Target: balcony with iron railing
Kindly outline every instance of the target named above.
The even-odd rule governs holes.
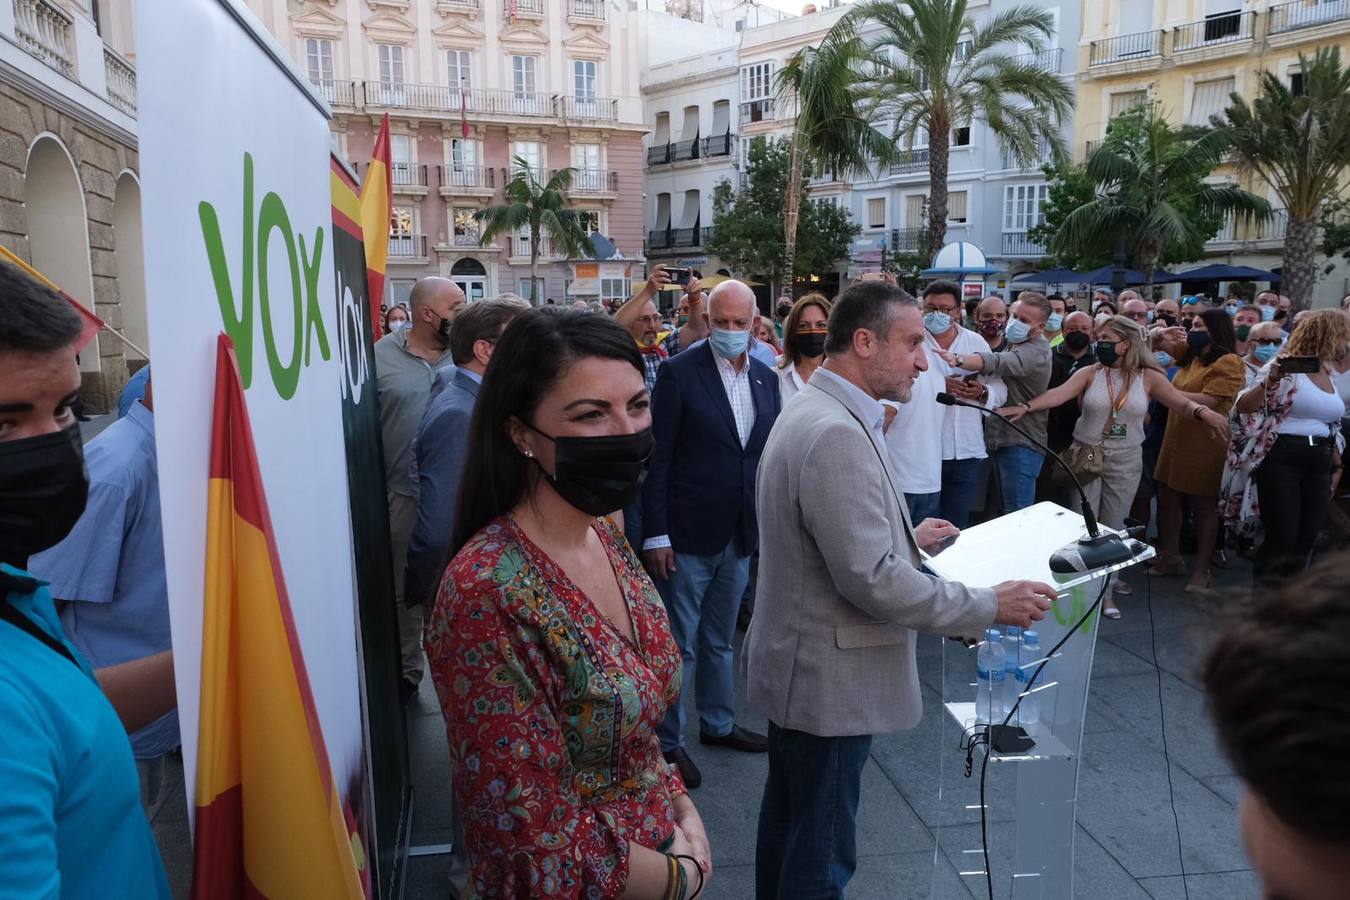
[[[393,162],[390,167],[391,183],[396,192],[403,188],[425,190],[428,186],[428,167],[424,164],[419,164],[404,162]],[[414,192],[422,192],[418,190]]]
[[[1099,139],[1097,140],[1089,140],[1085,141],[1085,159],[1090,158],[1095,154],[1097,150],[1101,148],[1103,141]]]
[[[110,47],[104,46],[105,75],[109,102],[129,115],[136,115],[137,108],[136,73],[133,65]]]
[[[496,171],[493,167],[454,163],[437,166],[439,188],[442,196],[453,196],[459,194],[490,194],[495,191]]]
[[[1235,217],[1231,214],[1226,215],[1220,228],[1216,234],[1204,242],[1206,247],[1212,247],[1220,245],[1232,244],[1236,239],[1237,231]]]
[[[605,6],[607,0],[568,0],[568,15],[570,19],[579,20],[581,24],[600,24],[604,22],[606,17]]]
[[[725,157],[732,155],[735,145],[735,137],[729,130],[722,134],[702,139],[701,154],[702,158]]]
[[[897,228],[891,229],[887,248],[892,252],[907,253],[920,253],[925,252],[929,241],[929,230],[925,227],[912,227],[908,228]]]
[[[508,20],[531,19],[541,19],[545,11],[545,0],[502,0],[503,18]]]
[[[1133,63],[1161,58],[1163,46],[1163,31],[1153,30],[1093,41],[1089,44],[1089,68],[1129,62]]]
[[[311,82],[320,96],[331,106],[335,108],[355,108],[355,82],[348,80],[318,80]]]
[[[667,141],[661,143],[653,144],[647,151],[647,165],[652,166],[669,164],[673,158],[673,145]]]
[[[900,151],[892,161],[889,167],[890,174],[908,174],[927,173],[929,165],[929,148],[921,147]]]
[[[442,15],[447,15],[453,13],[471,13],[476,14],[480,8],[480,0],[435,0],[435,10]]]
[[[467,230],[460,232],[458,231],[450,236],[450,246],[455,247],[481,247],[481,234],[475,230]]]
[[[1204,19],[1176,27],[1172,33],[1171,49],[1174,54],[1203,50],[1214,47],[1240,47],[1245,44],[1251,44],[1255,38],[1256,13],[1252,11],[1246,12],[1233,11],[1209,16]]]
[[[391,261],[421,260],[427,258],[427,240],[426,235],[418,234],[408,234],[404,235],[390,235],[388,243],[388,256]]]
[[[1056,72],[1061,71],[1064,49],[1056,47],[1034,52],[1025,53],[1014,57],[1014,61],[1026,65],[1030,65],[1047,72]]]
[[[508,254],[511,259],[521,261],[528,260],[531,255],[531,241],[529,235],[513,235],[508,238]],[[545,235],[540,237],[539,248],[539,260],[557,258],[551,239]]]
[[[696,223],[693,227],[679,228],[666,228],[649,231],[647,237],[648,251],[679,250],[702,247],[711,239],[712,227],[701,227]]]
[[[775,116],[775,98],[761,98],[740,103],[740,120],[741,124],[773,120]]]
[[[559,115],[565,118],[610,121],[618,121],[618,102],[617,98],[574,96],[568,95],[555,98]]]
[[[1271,6],[1267,14],[1267,32],[1271,35],[1277,35],[1312,27],[1350,22],[1350,0],[1322,0],[1322,2],[1308,2],[1308,0],[1294,0],[1294,1]]]
[[[1042,257],[1045,253],[1045,249],[1042,243],[1030,239],[1027,232],[1004,232],[1002,236],[1001,254],[1006,257]]]
[[[610,170],[579,168],[574,168],[572,175],[572,185],[569,193],[577,195],[612,195],[618,193],[619,172]]]
[[[671,162],[676,162],[689,161],[699,159],[700,142],[698,136],[688,140],[675,142],[672,146]]]
[[[370,108],[404,109],[435,112],[462,113],[536,117],[553,117],[557,114],[553,97],[544,93],[479,88],[462,91],[445,85],[368,81],[364,83],[364,103]]]
[[[1283,243],[1287,233],[1288,221],[1288,214],[1286,209],[1277,209],[1272,211],[1272,217],[1264,223],[1252,223],[1247,226],[1248,240],[1255,242],[1270,242]]]

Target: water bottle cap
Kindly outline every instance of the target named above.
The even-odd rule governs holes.
[[[1022,634],[1022,629],[1018,626],[1010,625],[1005,628],[1005,634],[1009,636],[1014,636]]]
[[[1039,638],[1038,632],[1032,629],[1028,629],[1022,634],[1024,643],[1037,643]]]
[[[996,641],[1001,640],[1001,634],[999,630],[995,628],[987,628],[985,634],[986,638],[992,641]]]

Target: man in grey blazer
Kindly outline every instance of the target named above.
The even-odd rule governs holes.
[[[955,526],[933,518],[912,526],[883,437],[884,399],[908,403],[916,376],[927,367],[919,305],[883,281],[852,286],[837,300],[829,319],[825,364],[778,418],[762,458],[756,487],[761,554],[755,613],[744,644],[750,702],[769,717],[769,771],[760,812],[756,859],[757,898],[840,897],[856,866],[854,830],[862,769],[874,734],[914,727],[922,716],[915,655],[916,629],[943,634],[977,635],[994,622],[1026,626],[1044,617],[1056,591],[1038,582],[1007,582],[992,588],[969,588],[921,572],[921,550],[957,533]]]

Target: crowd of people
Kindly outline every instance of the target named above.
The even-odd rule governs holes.
[[[726,276],[706,292],[698,272],[678,284],[661,265],[625,304],[538,309],[512,294],[471,303],[450,279],[426,278],[385,314],[375,352],[405,702],[429,670],[445,718],[454,784],[454,893],[459,896],[693,898],[713,879],[713,849],[693,797],[703,780],[685,711],[696,713],[698,744],[768,755],[756,846],[757,897],[841,896],[856,866],[855,820],[872,735],[915,726],[921,715],[914,633],[975,636],[994,623],[1025,628],[1044,617],[1057,592],[1037,581],[973,588],[925,573],[922,553],[976,523],[1049,499],[1075,506],[1058,454],[1107,528],[1158,517],[1156,576],[1189,576],[1187,591],[1209,590],[1212,568],[1251,555],[1257,596],[1231,627],[1243,649],[1224,644],[1208,668],[1222,738],[1253,793],[1243,822],[1255,863],[1269,883],[1313,876],[1289,859],[1348,839],[1339,818],[1311,813],[1285,775],[1315,779],[1322,749],[1291,744],[1287,732],[1327,727],[1323,697],[1247,722],[1267,683],[1297,678],[1294,641],[1326,626],[1340,638],[1321,636],[1327,675],[1350,661],[1350,612],[1344,556],[1306,577],[1307,593],[1278,595],[1307,615],[1281,619],[1266,588],[1302,574],[1325,544],[1329,506],[1338,491],[1350,379],[1350,309],[1290,312],[1286,297],[1263,291],[1254,300],[1152,299],[1135,292],[966,298],[960,284],[936,280],[913,299],[885,277],[860,280],[838,296],[782,297],[763,313],[750,286]],[[178,745],[154,449],[153,389],[147,371],[120,421],[83,449],[74,415],[78,320],[63,299],[0,265],[0,716],[0,882],[27,896],[168,896],[147,816],[163,796],[164,760]],[[765,735],[739,725],[735,666],[737,626],[745,627],[746,702],[769,720]],[[1131,585],[1117,577],[1102,613],[1117,618]],[[1269,617],[1290,639],[1273,649],[1257,625]],[[1284,741],[1285,766],[1267,760],[1262,740]],[[1244,688],[1248,661],[1269,680]]]

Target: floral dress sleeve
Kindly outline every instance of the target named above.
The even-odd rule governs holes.
[[[456,799],[470,847],[474,895],[486,897],[615,897],[623,891],[628,875],[628,841],[616,819],[583,803],[573,781],[562,730],[549,701],[552,684],[561,675],[549,666],[527,604],[513,603],[512,590],[519,590],[516,572],[526,561],[509,545],[495,553],[461,554],[449,569],[437,600],[435,620],[424,642],[446,720],[455,780]]]

